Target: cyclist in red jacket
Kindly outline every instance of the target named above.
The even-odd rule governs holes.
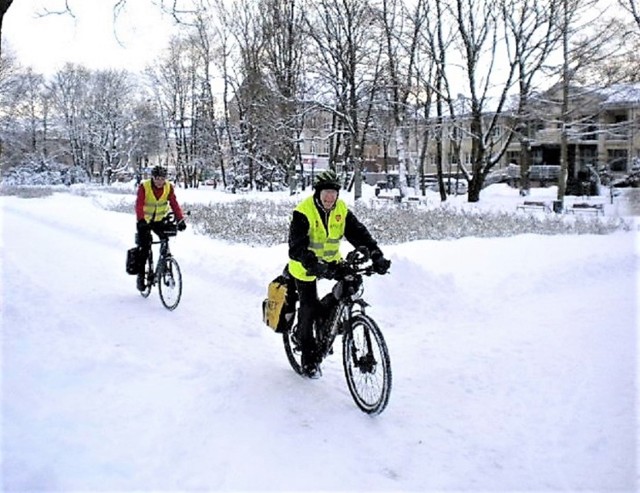
[[[167,173],[166,167],[156,166],[151,171],[151,179],[143,181],[138,188],[135,209],[137,221],[137,243],[143,253],[139,264],[144,266],[147,260],[152,241],[151,230],[160,238],[164,237],[163,219],[169,214],[169,208],[175,213],[178,229],[183,232],[186,227],[183,212],[176,198],[173,184],[166,179]],[[137,274],[137,289],[141,291],[145,290],[144,271]]]

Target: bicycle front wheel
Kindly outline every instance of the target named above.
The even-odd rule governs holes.
[[[181,272],[178,263],[174,258],[171,257],[166,259],[164,267],[158,281],[159,292],[160,298],[164,306],[169,310],[174,310],[178,305],[180,301],[182,292],[182,281]]]
[[[392,374],[388,350],[381,331],[373,319],[363,314],[357,314],[351,320],[351,327],[346,330],[343,339],[343,364],[346,378],[350,392],[357,406],[364,412],[368,414],[380,414],[386,407],[389,399],[392,383]]]

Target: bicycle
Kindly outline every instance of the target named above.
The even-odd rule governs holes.
[[[163,222],[165,226],[158,240],[152,240],[152,244],[144,270],[145,289],[139,292],[145,299],[149,296],[153,286],[158,285],[159,296],[163,305],[170,311],[174,310],[178,305],[180,301],[182,292],[182,280],[181,271],[178,263],[171,253],[169,246],[169,238],[176,236],[178,231],[174,214],[169,214]],[[159,257],[154,270],[153,264],[153,245],[159,245]]]
[[[339,264],[339,278],[330,292],[319,301],[321,313],[325,314],[315,321],[313,330],[316,345],[322,360],[333,353],[333,345],[338,335],[342,335],[342,356],[345,375],[349,390],[356,404],[363,412],[373,415],[379,414],[387,407],[392,385],[392,373],[388,349],[381,330],[373,319],[364,312],[369,303],[361,299],[364,291],[363,276],[370,276],[375,272],[371,264],[368,250],[361,248],[349,253],[344,261]],[[293,316],[283,334],[284,347],[289,363],[295,372],[302,375],[301,352]]]

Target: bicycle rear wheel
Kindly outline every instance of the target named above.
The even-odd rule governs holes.
[[[169,310],[174,310],[178,305],[180,301],[182,292],[182,281],[181,272],[178,263],[173,257],[165,258],[165,263],[158,280],[159,294],[163,305]]]
[[[357,314],[351,320],[351,325],[345,332],[343,339],[343,364],[346,378],[350,392],[357,406],[364,412],[368,414],[379,414],[386,408],[389,399],[392,383],[392,374],[388,350],[381,331],[373,319],[363,314]]]
[[[301,359],[302,355],[299,342],[296,335],[297,329],[297,325],[292,324],[283,333],[283,342],[288,361],[294,371],[298,374],[302,375],[302,364]]]
[[[150,254],[145,265],[144,274],[145,286],[146,286],[144,290],[140,291],[140,294],[145,298],[149,297],[153,284],[153,276],[154,276],[152,255]]]

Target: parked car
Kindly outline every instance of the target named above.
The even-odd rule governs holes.
[[[486,177],[483,183],[483,187],[486,187],[490,185],[501,183],[509,183],[514,180],[510,175],[507,169],[501,168],[490,171]]]
[[[468,185],[466,180],[460,179],[456,180],[452,178],[444,178],[444,184],[445,192],[450,195],[462,195],[468,193]],[[439,192],[439,185],[437,179],[430,179],[425,182],[426,188],[435,192]]]

